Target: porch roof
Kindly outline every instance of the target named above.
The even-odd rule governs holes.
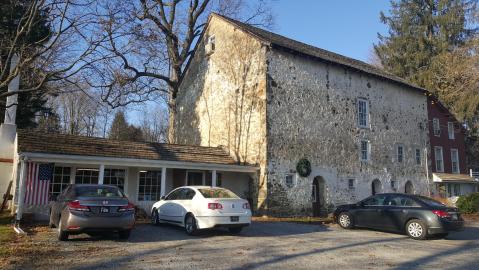
[[[219,147],[209,147],[186,145],[169,144],[149,142],[140,142],[113,140],[103,138],[36,132],[37,131],[18,130],[17,135],[18,153],[39,157],[51,157],[57,159],[61,156],[67,156],[74,159],[103,160],[106,158],[110,160],[149,162],[159,161],[171,164],[177,163],[214,165],[227,166],[231,166],[252,167],[239,165],[226,151]]]
[[[433,182],[443,182],[458,183],[462,183],[479,184],[479,181],[476,180],[470,176],[466,174],[460,174],[440,173],[433,173]]]

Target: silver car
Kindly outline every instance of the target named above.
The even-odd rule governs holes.
[[[50,227],[56,227],[58,232],[58,240],[63,241],[68,240],[69,234],[92,233],[110,231],[115,231],[119,233],[120,239],[128,239],[135,222],[135,206],[129,202],[128,199],[118,187],[106,185],[97,185],[75,184],[67,187],[53,202],[50,209]]]

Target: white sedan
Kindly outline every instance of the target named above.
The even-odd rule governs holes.
[[[194,235],[198,230],[219,227],[227,227],[231,233],[240,233],[243,227],[250,225],[251,221],[251,212],[249,203],[229,190],[224,188],[205,186],[184,186],[175,189],[166,196],[152,206],[151,215],[151,222],[155,225],[162,223],[168,223],[183,226],[188,234]]]

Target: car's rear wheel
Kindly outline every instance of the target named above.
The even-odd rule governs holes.
[[[427,228],[424,222],[418,219],[414,219],[409,221],[406,225],[406,232],[409,237],[416,240],[421,240],[426,239],[427,235]]]
[[[228,228],[229,232],[233,234],[239,234],[242,230],[244,228],[240,227],[232,227]]]
[[[353,223],[352,218],[350,214],[346,212],[343,212],[338,215],[338,223],[342,228],[346,229],[350,229],[353,227]]]
[[[159,216],[158,211],[159,210],[155,209],[152,211],[151,218],[151,223],[154,225],[158,225],[160,224],[159,220]]]
[[[122,230],[120,231],[119,232],[119,238],[125,240],[129,238],[131,233],[131,230]]]
[[[63,230],[62,229],[62,220],[60,216],[58,225],[57,234],[58,240],[63,241],[64,241],[68,240],[69,234],[69,233]]]
[[[198,231],[196,219],[195,219],[194,215],[190,214],[188,214],[185,219],[185,229],[187,234],[190,235],[196,235]]]

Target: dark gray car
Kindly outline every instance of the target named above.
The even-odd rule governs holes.
[[[414,239],[424,239],[429,235],[438,235],[444,237],[451,231],[463,230],[464,226],[464,222],[457,208],[448,207],[441,203],[430,198],[418,195],[412,195],[396,193],[374,195],[363,200],[356,204],[342,205],[337,208],[334,213],[334,217],[340,226],[344,228],[361,227],[400,232],[404,232]]]
[[[49,226],[58,228],[58,239],[62,241],[67,240],[70,234],[89,233],[97,232],[114,231],[118,232],[121,239],[125,239],[129,238],[130,232],[134,225],[135,221],[134,213],[135,209],[134,205],[129,202],[128,199],[118,187],[106,185],[70,185],[57,197],[51,205]]]

